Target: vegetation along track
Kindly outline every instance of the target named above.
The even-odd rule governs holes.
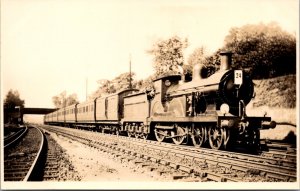
[[[42,154],[41,154],[45,148],[44,141],[44,137],[42,132],[37,128],[30,126],[27,131],[27,134],[17,143],[16,143],[14,147],[8,148],[4,150],[4,181],[19,181],[24,180],[22,181],[36,180],[40,175],[39,169],[40,161]]]
[[[172,174],[174,179],[179,178],[183,179],[187,181],[191,179],[195,181],[210,181],[208,180],[218,181],[296,181],[296,164],[288,160],[265,157],[215,150],[174,145],[175,144],[161,143],[131,138],[104,134],[65,128],[49,126],[43,126],[47,130],[58,133],[70,138],[111,153],[119,157],[123,160],[131,160],[138,164],[154,169],[163,174],[167,173]],[[173,175],[178,173],[180,175]]]

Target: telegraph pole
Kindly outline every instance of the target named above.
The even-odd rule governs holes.
[[[87,102],[88,89],[88,78],[86,76],[86,100]]]
[[[130,57],[129,62],[129,89],[132,89],[132,84],[131,71],[131,54],[128,56]]]

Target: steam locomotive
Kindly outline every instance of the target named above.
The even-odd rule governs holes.
[[[231,61],[232,53],[228,52],[220,52],[221,62],[220,69],[208,78],[203,75],[205,67],[197,64],[193,69],[193,76],[191,81],[187,82],[183,75],[171,75],[154,80],[154,87],[151,91],[145,92],[140,92],[135,89],[129,89],[122,91],[103,97],[99,97],[91,101],[73,105],[62,108],[52,113],[45,115],[44,120],[45,124],[55,125],[79,128],[88,128],[96,131],[107,132],[118,134],[125,134],[131,137],[147,139],[151,134],[158,141],[170,140],[179,145],[185,143],[191,139],[194,146],[200,147],[207,143],[212,149],[225,149],[231,144],[241,144],[256,148],[260,146],[260,129],[264,129],[275,128],[277,122],[271,121],[271,117],[261,116],[247,116],[246,111],[246,105],[252,100],[254,93],[254,86],[249,74],[242,70],[235,70],[231,69]]]

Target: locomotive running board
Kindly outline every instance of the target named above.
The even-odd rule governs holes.
[[[176,122],[217,122],[219,116],[215,115],[204,115],[206,116],[202,116],[186,117],[153,117],[149,118],[149,121],[154,122],[171,122],[169,121]]]

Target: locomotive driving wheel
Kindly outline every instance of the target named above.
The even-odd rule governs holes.
[[[129,132],[129,130],[127,133],[128,137],[132,137],[135,136],[133,132]]]
[[[178,145],[182,144],[187,136],[186,137],[185,129],[183,127],[176,125],[175,126],[175,131],[172,131],[171,133],[173,142],[177,145]]]
[[[220,149],[223,145],[224,139],[223,141],[224,134],[223,136],[224,132],[223,129],[215,127],[211,127],[208,133],[210,147],[213,149]]]
[[[148,134],[144,133],[135,133],[135,137],[139,139],[140,138],[146,140],[148,138]]]
[[[203,127],[194,127],[191,137],[193,144],[196,147],[201,147],[203,145],[205,138],[205,128]]]
[[[141,138],[145,140],[147,140],[148,136],[148,134],[146,133],[142,133]]]
[[[164,130],[156,129],[154,131],[156,139],[158,142],[162,142],[165,138],[165,137],[164,133],[165,134]]]

